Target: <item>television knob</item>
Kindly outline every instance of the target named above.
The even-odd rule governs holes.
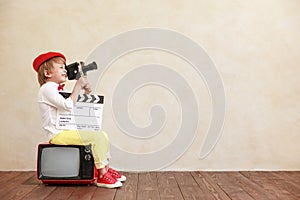
[[[87,146],[84,150],[86,153],[90,153],[91,152],[91,148]]]
[[[87,161],[91,160],[91,155],[90,154],[86,154],[85,156],[85,160],[87,160]]]

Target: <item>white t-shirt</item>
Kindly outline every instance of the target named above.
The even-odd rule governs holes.
[[[57,110],[61,110],[70,111],[74,108],[73,101],[70,97],[65,99],[60,93],[59,95],[58,86],[60,85],[54,82],[47,82],[41,86],[38,95],[38,100],[40,111],[40,112],[42,119],[42,126],[43,128],[46,132],[50,140],[52,138],[59,133],[63,131],[58,129],[56,127]]]

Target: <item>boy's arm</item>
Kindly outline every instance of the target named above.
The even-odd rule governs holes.
[[[70,96],[70,97],[73,101],[74,106],[75,105],[77,101],[78,96],[80,93],[81,89],[85,90],[85,93],[88,94],[91,92],[90,85],[88,82],[87,77],[85,76],[83,76],[81,77],[77,80],[72,92]]]
[[[53,85],[49,85],[45,86],[41,92],[40,90],[40,102],[43,102],[54,107],[58,109],[69,111],[73,108],[77,101],[78,96],[80,93],[81,89],[85,90],[85,94],[86,92],[87,94],[91,92],[90,87],[90,85],[87,80],[86,77],[81,77],[76,83],[70,96],[66,99],[61,95],[58,93],[57,86],[53,87]]]

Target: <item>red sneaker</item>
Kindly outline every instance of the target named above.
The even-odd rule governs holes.
[[[113,188],[117,188],[122,186],[122,183],[111,176],[111,174],[107,172],[107,173],[104,174],[102,178],[98,179],[96,184],[98,187]]]
[[[108,171],[108,173],[110,173],[112,177],[119,181],[124,182],[122,181],[126,181],[126,177],[125,176],[120,174],[119,172],[114,170],[115,169],[109,168]]]

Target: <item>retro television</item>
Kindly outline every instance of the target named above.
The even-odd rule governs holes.
[[[43,144],[39,144],[38,148],[37,163],[37,178],[45,184],[92,184],[96,177],[96,171],[94,165],[94,159],[92,154],[90,145],[86,146],[80,145],[63,145]]]

